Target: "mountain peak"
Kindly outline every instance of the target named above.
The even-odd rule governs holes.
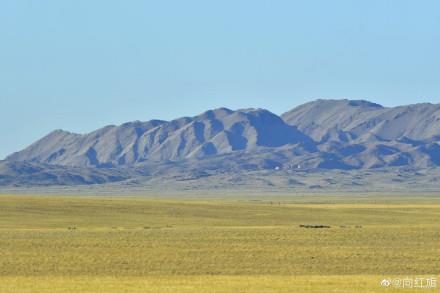
[[[198,119],[217,119],[222,118],[233,113],[234,111],[230,109],[223,107],[219,107],[221,108],[217,108],[206,111],[201,114],[200,114],[193,118]]]
[[[379,104],[375,103],[365,100],[348,100],[348,105],[355,107],[364,107],[379,108],[383,108],[383,106]]]
[[[359,99],[319,99],[315,100],[300,106],[311,105],[321,105],[338,107],[343,106],[357,107],[372,108],[383,108],[383,106],[379,104],[367,100]]]
[[[93,167],[104,169],[111,167],[128,167],[133,168],[137,166],[154,169],[160,165],[171,163],[175,166],[182,166],[190,161],[193,166],[201,166],[203,159],[203,164],[212,170],[224,168],[222,159],[241,168],[259,168],[263,166],[300,165],[306,168],[368,168],[368,166],[392,166],[399,164],[426,166],[440,164],[437,145],[428,147],[427,143],[437,143],[440,132],[440,105],[420,104],[390,108],[365,100],[329,100],[319,99],[300,106],[280,116],[262,108],[250,108],[234,110],[222,107],[206,111],[194,117],[184,117],[169,121],[153,120],[145,122],[133,121],[116,126],[112,125],[84,134],[76,134],[61,130],[55,130],[27,148],[8,157],[7,161],[14,161],[82,168]]]

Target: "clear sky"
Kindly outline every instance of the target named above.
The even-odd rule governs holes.
[[[217,0],[162,0],[156,1],[138,0],[0,0],[0,158],[24,147],[54,129],[62,129],[83,133],[108,124],[119,124],[131,120],[169,119],[197,114],[205,110],[222,106],[230,108],[261,107],[280,114],[304,102],[319,98],[347,98],[366,99],[388,106],[421,102],[440,103],[440,1],[372,0],[301,0]]]

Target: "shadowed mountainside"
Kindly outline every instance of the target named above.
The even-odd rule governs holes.
[[[409,139],[422,141],[421,140],[439,139],[440,133],[440,104],[434,104],[424,103],[412,105],[387,108],[377,104],[361,100],[317,100],[300,106],[290,111],[285,113],[281,116],[288,124],[296,126],[301,131],[310,136],[315,140],[319,142],[323,142],[331,140],[349,140],[363,142],[374,140],[402,140]]]
[[[397,167],[421,169],[440,166],[440,105],[427,103],[389,108],[363,100],[317,100],[292,109],[280,117],[264,109],[244,109],[235,111],[223,108],[208,111],[194,117],[185,117],[170,121],[154,120],[146,122],[131,122],[116,126],[107,126],[87,134],[77,134],[59,130],[54,131],[23,150],[13,154],[0,164],[0,185],[15,184],[19,177],[19,184],[41,180],[48,184],[89,184],[129,180],[139,176],[168,176],[195,177],[233,172],[245,177],[247,171],[270,170],[300,170],[305,172],[323,169],[338,169],[343,170]]]
[[[200,158],[229,153],[242,150],[251,151],[260,148],[276,148],[288,145],[300,144],[309,149],[314,150],[314,143],[312,139],[298,131],[295,126],[287,125],[281,118],[266,110],[258,109],[249,109],[234,111],[224,108],[212,110],[191,118],[185,117],[168,122],[156,120],[145,122],[136,122],[126,123],[119,126],[108,126],[88,134],[82,135],[56,130],[27,148],[8,157],[7,161],[25,161],[59,165],[84,167],[88,166],[101,167],[131,166],[137,163],[150,162],[174,161],[193,158]]]

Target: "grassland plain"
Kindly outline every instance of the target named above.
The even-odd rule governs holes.
[[[348,292],[402,292],[403,288],[381,288],[380,281],[385,278],[439,277],[440,272],[440,200],[435,196],[406,197],[392,196],[305,196],[287,196],[232,199],[154,199],[135,197],[9,196],[4,194],[0,199],[0,292]],[[330,229],[300,229],[301,224],[329,224]],[[436,289],[424,289],[424,292],[435,292]]]

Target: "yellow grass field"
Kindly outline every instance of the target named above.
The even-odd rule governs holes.
[[[12,196],[4,195],[0,197],[0,292],[321,292],[438,292],[439,288],[421,289],[382,287],[379,283],[384,279],[438,278],[440,273],[440,201],[435,197],[334,197],[286,197],[250,199],[158,199],[135,197]],[[325,225],[331,228],[301,228],[300,225]]]

